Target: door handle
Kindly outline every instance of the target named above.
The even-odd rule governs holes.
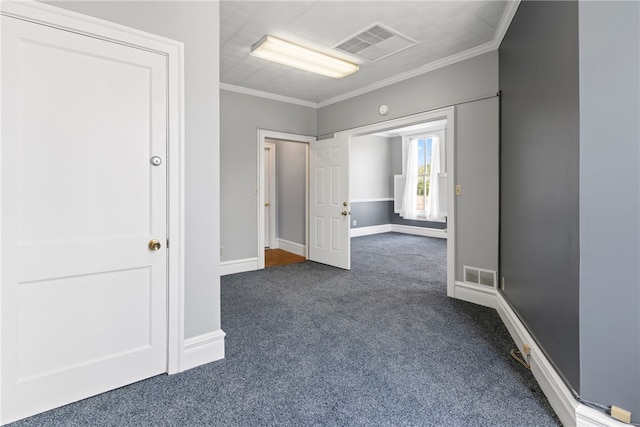
[[[265,207],[269,207],[270,205],[270,203],[265,203],[264,205]]]
[[[348,212],[347,211],[343,211],[340,213],[344,216],[347,216],[348,214]]]
[[[156,251],[160,249],[161,247],[161,242],[155,239],[153,239],[149,241],[148,246],[149,250],[154,251]]]

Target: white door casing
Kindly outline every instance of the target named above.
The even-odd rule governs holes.
[[[268,139],[290,141],[310,144],[312,141],[316,141],[316,137],[305,135],[258,129],[257,136],[257,178],[256,187],[257,203],[256,218],[258,226],[257,233],[257,269],[265,269],[265,220],[264,211],[265,195],[264,188],[266,184],[265,177],[265,147]],[[309,214],[308,210],[309,200],[308,181],[309,183],[308,164],[307,165],[305,179],[305,188],[307,188],[305,196],[305,234],[307,237],[306,241],[309,242]],[[307,248],[306,254],[308,254],[308,243]]]
[[[2,338],[0,422],[5,423],[161,373],[179,371],[182,338],[182,266],[181,173],[181,113],[177,107],[181,96],[177,78],[182,47],[174,43],[163,54],[164,42],[120,32],[121,26],[105,27],[103,22],[67,12],[58,16],[50,6],[2,4],[2,107],[1,188],[2,288],[0,293]],[[161,242],[161,250],[151,252],[147,245],[152,238]],[[169,146],[175,160],[173,171],[168,174]],[[40,25],[29,22],[30,17],[53,24]],[[149,158],[159,156],[161,164],[153,167]],[[166,241],[174,237],[171,253],[167,251]],[[56,23],[65,28],[77,28],[75,32],[56,29]],[[131,40],[140,41],[144,49],[135,48]],[[177,196],[168,204],[167,193]],[[118,34],[127,42],[116,43]],[[173,282],[168,290],[168,276]]]
[[[345,132],[336,134],[333,138],[310,142],[310,207],[309,260],[345,269],[350,269],[350,219],[348,167],[349,159],[349,137]]]

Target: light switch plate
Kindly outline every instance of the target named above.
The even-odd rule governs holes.
[[[462,189],[460,184],[457,184],[455,188],[455,192],[456,196],[461,196],[462,192]]]

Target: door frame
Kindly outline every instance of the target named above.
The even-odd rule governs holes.
[[[108,41],[160,54],[167,57],[167,235],[170,248],[167,252],[167,363],[166,372],[172,374],[188,369],[185,362],[184,339],[184,200],[185,191],[184,166],[184,47],[183,43],[145,32],[39,2],[0,2],[0,14],[25,21]]]
[[[305,238],[306,242],[305,249],[305,258],[308,258],[308,236],[309,232],[308,221],[308,210],[309,200],[308,196],[309,170],[309,143],[316,140],[316,136],[312,136],[275,131],[263,129],[258,129],[257,136],[257,183],[256,187],[257,203],[256,207],[257,219],[257,257],[258,261],[257,266],[258,270],[265,268],[264,237],[264,217],[263,210],[265,201],[263,189],[265,185],[264,178],[264,155],[266,139],[272,139],[303,143],[306,143],[305,182],[305,210],[304,214],[305,222]]]
[[[455,184],[455,107],[448,107],[402,117],[347,130],[339,132],[346,134],[348,138],[380,132],[431,121],[446,119],[447,121],[445,136],[446,146],[447,190],[449,196],[447,204],[447,296],[455,298],[455,271],[456,261],[455,257],[456,253],[455,246]]]
[[[264,142],[266,151],[268,148],[269,153],[264,157],[265,165],[269,160],[268,180],[262,188],[263,193],[268,190],[271,202],[270,203],[269,228],[268,238],[269,242],[269,247],[273,249],[278,247],[276,240],[276,231],[277,205],[276,182],[276,144],[274,143]],[[266,228],[266,219],[264,222]],[[265,246],[266,249],[266,242],[264,242]]]

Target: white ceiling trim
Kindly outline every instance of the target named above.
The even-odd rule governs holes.
[[[243,94],[264,98],[282,102],[314,108],[318,109],[318,104],[314,102],[299,99],[257,90],[239,86],[233,85],[226,83],[220,82],[220,89]]]
[[[520,4],[521,0],[509,0],[495,34],[493,40],[470,49],[430,63],[418,68],[380,81],[326,100],[318,103],[247,88],[220,82],[220,89],[279,101],[314,108],[320,108],[358,96],[368,93],[399,82],[413,78],[431,71],[451,65],[492,51],[498,49]]]

